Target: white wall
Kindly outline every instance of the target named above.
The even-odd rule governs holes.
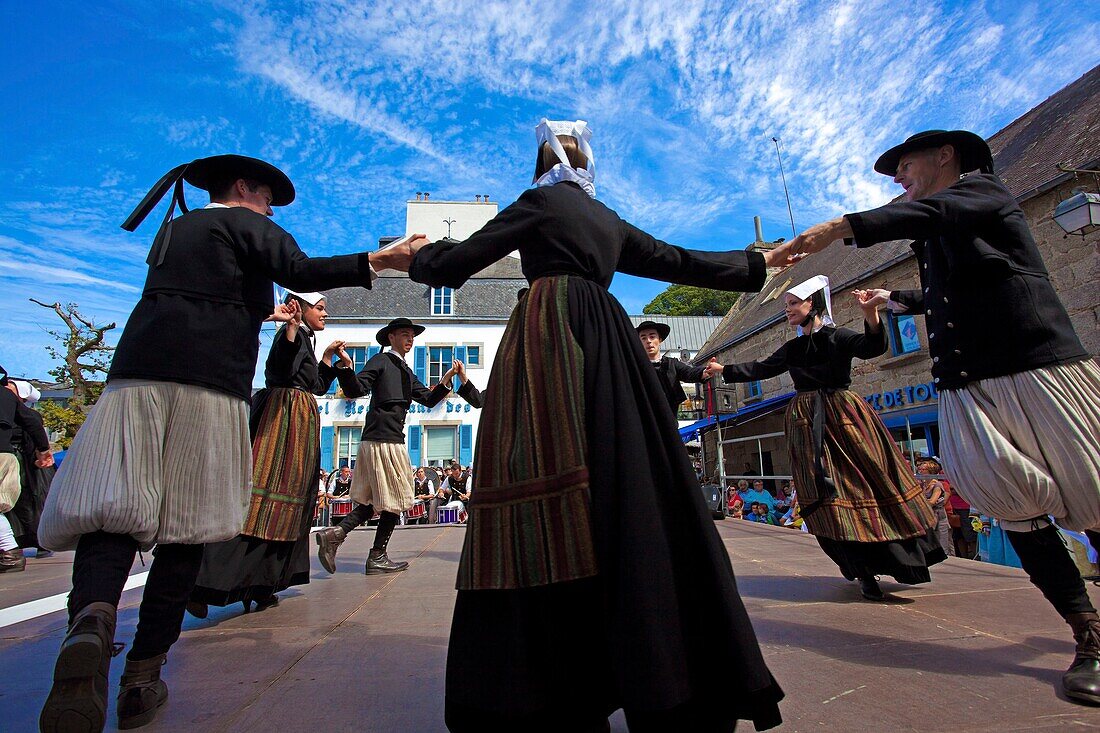
[[[445,220],[452,220],[450,227],[450,237],[457,240],[464,240],[479,229],[496,215],[498,210],[497,204],[472,201],[419,201],[413,200],[407,202],[405,234],[423,233],[433,242],[448,236],[448,225]]]
[[[480,389],[484,389],[506,325],[503,319],[498,323],[488,324],[455,323],[428,324],[424,333],[417,337],[415,346],[460,346],[477,345],[481,347],[482,367],[467,369],[468,378]],[[418,425],[422,427],[472,425],[472,437],[475,445],[481,413],[467,404],[461,397],[453,392],[449,397],[429,411],[421,412],[424,408],[414,403],[406,421],[406,436],[410,425]],[[322,428],[331,426],[335,428],[362,427],[370,401],[369,397],[353,400],[318,397]],[[368,346],[376,344],[375,334],[385,323],[380,321],[372,324],[331,324],[320,334],[317,343],[319,355],[331,341],[345,340],[349,346]],[[335,463],[333,455],[322,455],[322,466],[328,471]],[[424,456],[426,433],[421,431],[421,456]],[[406,356],[409,367],[413,367],[413,352]]]

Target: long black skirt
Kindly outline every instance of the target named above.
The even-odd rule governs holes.
[[[304,506],[296,541],[272,541],[246,535],[239,535],[229,540],[206,544],[196,585],[191,594],[191,600],[209,605],[224,606],[239,602],[261,600],[292,586],[308,584],[310,577],[311,538],[310,531],[316,506],[317,494],[313,492],[313,502]],[[267,390],[262,390],[254,397],[250,421],[251,440],[256,441],[259,424],[271,393]],[[311,475],[318,475],[319,460]]]
[[[29,454],[17,454],[20,464],[20,473],[21,491],[18,500],[6,515],[11,525],[13,533],[20,547],[27,548],[38,546],[37,532],[40,519],[52,480],[56,470],[53,466],[41,469],[34,465],[33,452]]]
[[[927,535],[908,539],[883,542],[840,541],[821,536],[816,537],[824,552],[837,564],[844,577],[849,580],[885,575],[893,577],[899,583],[911,585],[930,582],[929,566],[946,560],[946,554],[939,544],[934,530],[929,530]]]
[[[447,665],[446,722],[451,731],[521,730],[526,731],[601,730],[609,713],[623,707],[632,731],[657,730],[732,731],[738,719],[752,720],[759,730],[780,724],[778,702],[784,695],[767,668],[737,588],[729,558],[711,518],[658,379],[624,310],[604,288],[579,278],[569,278],[569,325],[584,354],[584,393],[592,528],[599,573],[596,577],[517,590],[460,590],[456,602]],[[493,372],[489,386],[512,376]]]

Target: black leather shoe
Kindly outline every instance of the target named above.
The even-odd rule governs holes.
[[[201,619],[207,618],[208,614],[208,604],[195,601],[188,601],[185,607],[186,612],[195,617]]]
[[[121,650],[113,641],[116,623],[116,607],[104,602],[94,602],[78,611],[62,644],[55,666],[52,687],[40,715],[39,728],[42,733],[68,733],[72,731],[103,731],[106,719],[109,667],[111,658]]]
[[[400,572],[405,570],[410,566],[408,562],[393,562],[384,551],[378,552],[371,550],[368,556],[365,572],[367,575]]]
[[[885,597],[876,579],[872,577],[860,579],[860,586],[861,594],[865,599],[873,601],[883,601]]]
[[[273,594],[267,597],[254,600],[256,605],[254,610],[257,612],[262,611],[268,608],[276,606],[279,604],[279,598]]]
[[[1072,664],[1062,677],[1063,690],[1067,697],[1073,701],[1093,705],[1100,705],[1100,617],[1095,613],[1069,614],[1066,619],[1071,626],[1077,643],[1076,654]]]

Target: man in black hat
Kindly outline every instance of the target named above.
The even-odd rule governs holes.
[[[663,390],[674,415],[678,412],[678,408],[687,398],[681,383],[694,383],[702,381],[706,366],[692,366],[669,356],[661,356],[660,346],[668,336],[671,329],[667,324],[646,320],[635,327],[647,356],[655,368]]]
[[[372,518],[376,509],[381,513],[375,539],[366,562],[365,574],[399,573],[408,567],[408,562],[394,562],[388,557],[387,546],[400,514],[413,506],[414,500],[412,489],[413,471],[405,445],[405,420],[412,401],[432,408],[447,397],[451,390],[451,380],[457,370],[452,366],[432,389],[428,389],[408,366],[404,358],[413,347],[414,339],[426,329],[406,318],[396,318],[379,331],[375,338],[382,347],[391,347],[368,360],[356,377],[356,385],[344,386],[345,396],[353,399],[371,393],[371,400],[362,432],[351,493],[356,506],[336,527],[326,528],[316,533],[319,561],[328,572],[335,573],[335,556],[347,533]]]
[[[107,683],[119,599],[137,551],[157,547],[145,587],[133,646],[128,654],[118,702],[119,728],[134,728],[151,721],[168,694],[159,672],[180,632],[184,609],[201,563],[203,543],[228,539],[240,532],[250,492],[251,472],[248,407],[262,321],[273,311],[273,281],[299,292],[358,285],[370,289],[375,268],[406,269],[416,242],[378,252],[310,259],[291,236],[271,220],[272,207],[291,204],[295,190],[286,175],[266,162],[235,154],[199,159],[173,169],[159,181],[123,225],[132,232],[169,189],[174,189],[170,206],[149,254],[146,285],[118,343],[104,392],[75,439],[51,489],[39,528],[41,542],[52,550],[76,550],[69,603],[69,629],[56,663],[53,686],[39,719],[42,731],[101,730],[105,723]],[[183,195],[183,181],[208,191],[211,203],[189,213]],[[177,204],[185,214],[172,220]]]
[[[1076,701],[1100,705],[1100,621],[1077,569],[1060,540],[1056,526],[1088,533],[1095,547],[1100,543],[1100,468],[1100,369],[1082,346],[1055,291],[1023,213],[1005,184],[994,174],[992,155],[984,140],[971,132],[934,130],[916,134],[879,157],[874,170],[891,177],[906,190],[899,201],[813,226],[790,243],[794,253],[819,252],[840,238],[860,248],[891,240],[910,239],[919,264],[920,290],[905,291],[870,290],[866,297],[895,311],[925,315],[933,378],[940,391],[940,448],[945,470],[954,488],[979,512],[999,519],[1030,578],[1071,627],[1077,643],[1077,655],[1062,680],[1066,696]]]
[[[13,435],[17,430],[22,433],[24,441],[33,445],[33,458],[37,466],[45,467],[53,463],[46,432],[40,415],[24,404],[10,387],[7,372],[0,366],[0,573],[24,571],[26,563],[22,548],[16,541],[12,526],[5,513],[11,511],[21,495],[21,471],[13,441]]]

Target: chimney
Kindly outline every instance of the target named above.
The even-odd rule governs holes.
[[[481,199],[481,195],[475,195],[476,202],[479,202],[480,204]]]
[[[755,230],[756,242],[764,242],[762,231],[762,227],[761,220],[759,216],[754,216],[754,224]]]
[[[488,194],[484,194],[483,196],[484,200],[485,203],[489,203],[490,199]]]
[[[416,193],[416,200],[419,201],[420,201],[422,196],[422,192],[418,191]]]
[[[423,200],[428,202],[430,194],[429,192],[424,192],[423,196]]]

